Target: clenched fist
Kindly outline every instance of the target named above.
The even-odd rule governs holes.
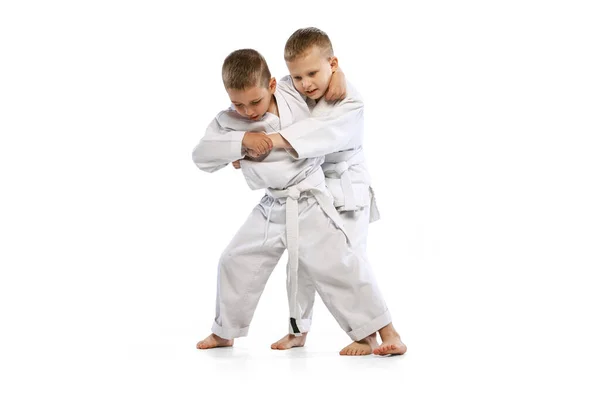
[[[345,98],[347,92],[345,76],[343,72],[338,68],[332,75],[328,88],[325,94],[325,99],[328,101],[335,101],[340,100]]]
[[[266,133],[262,132],[246,132],[242,140],[242,146],[246,151],[248,155],[255,158],[260,156],[266,154],[272,150],[273,144],[271,140]]]

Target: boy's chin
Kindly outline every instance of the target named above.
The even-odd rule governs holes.
[[[313,100],[317,100],[322,97],[322,92],[318,89],[313,92],[304,94],[308,97]]]

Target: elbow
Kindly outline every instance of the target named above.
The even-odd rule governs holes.
[[[205,172],[211,173],[216,171],[222,168],[225,165],[217,165],[213,162],[211,162],[208,160],[203,159],[199,158],[194,158],[194,163],[197,167],[199,169]]]
[[[201,148],[198,144],[194,149],[192,153],[192,159],[195,165],[201,170],[207,172],[214,172],[214,167],[208,163],[206,159],[203,155],[204,153]]]
[[[192,153],[192,160],[197,164],[200,162],[201,158],[201,152],[199,149],[199,145],[195,147]]]
[[[208,160],[206,156],[209,154],[209,149],[204,146],[202,140],[194,149],[192,153],[192,161],[198,165],[201,164],[205,164]]]
[[[196,162],[195,165],[201,170],[205,172],[211,173],[216,171],[220,168],[211,165],[203,164],[205,163]]]

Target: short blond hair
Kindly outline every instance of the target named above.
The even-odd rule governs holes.
[[[222,69],[222,77],[225,88],[228,89],[242,90],[258,86],[268,88],[271,75],[265,59],[260,53],[252,49],[240,49],[229,54],[224,61]]]
[[[318,28],[312,27],[297,29],[289,38],[286,43],[284,53],[285,61],[290,62],[303,55],[314,46],[318,46],[327,58],[333,57],[334,54],[332,44],[327,34]]]

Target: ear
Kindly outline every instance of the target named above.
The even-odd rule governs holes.
[[[335,72],[338,68],[338,61],[337,57],[333,56],[329,58],[329,63],[331,67],[332,72]]]
[[[272,77],[269,82],[269,90],[270,94],[274,94],[276,89],[277,83],[275,78],[273,77]]]

